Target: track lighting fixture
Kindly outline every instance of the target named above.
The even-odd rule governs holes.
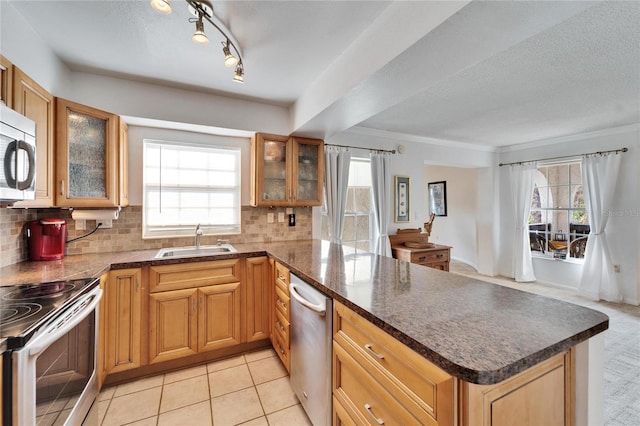
[[[192,40],[197,43],[205,44],[209,41],[204,29],[204,20],[210,23],[226,40],[226,42],[222,42],[224,58],[224,63],[226,67],[236,67],[233,81],[243,83],[244,81],[244,68],[242,60],[242,55],[237,41],[233,35],[225,25],[214,15],[212,5],[209,0],[185,0],[189,10],[196,18],[189,18],[189,22],[195,23],[196,29],[193,35]],[[151,6],[160,13],[169,14],[172,10],[169,0],[151,0]]]
[[[151,0],[150,4],[153,8],[154,9],[159,12],[165,14],[169,14],[173,11],[172,10],[169,0]]]

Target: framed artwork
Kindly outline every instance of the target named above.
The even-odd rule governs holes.
[[[410,222],[410,177],[406,176],[395,176],[395,195],[394,199],[395,211],[395,222]]]
[[[432,182],[428,183],[429,207],[429,214],[433,213],[437,216],[447,216],[446,186],[446,181],[442,181],[438,182]]]

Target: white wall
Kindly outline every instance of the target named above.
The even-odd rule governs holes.
[[[621,266],[621,271],[618,275],[618,283],[626,303],[639,304],[640,284],[640,257],[639,253],[640,233],[640,199],[638,165],[640,164],[640,126],[634,125],[619,128],[534,143],[512,148],[501,153],[500,161],[505,162],[533,160],[559,156],[572,155],[629,147],[629,152],[622,154],[621,165],[611,213],[606,230],[611,254],[612,262]],[[500,174],[501,224],[503,228],[500,239],[499,270],[501,275],[513,277],[512,264],[513,233],[514,221],[510,214],[510,204],[509,183],[507,179],[506,167],[501,167]],[[566,261],[556,261],[544,259],[534,259],[534,271],[538,280],[574,288],[578,287],[583,265]]]
[[[428,193],[427,186],[428,182],[446,181],[447,216],[437,216],[434,221],[429,241],[434,243],[452,246],[451,257],[473,266],[477,267],[478,258],[477,253],[477,223],[478,211],[477,207],[478,181],[478,169],[449,167],[426,165],[424,169],[424,179],[420,182],[415,182],[422,188],[425,199],[425,205],[428,206]]]

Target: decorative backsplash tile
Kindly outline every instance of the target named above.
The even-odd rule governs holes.
[[[113,227],[108,229],[100,229],[89,237],[66,244],[66,255],[152,249],[190,245],[194,245],[194,239],[190,237],[142,240],[142,208],[137,206],[123,208],[118,219],[113,221]],[[287,222],[267,224],[267,213],[275,213],[276,219],[279,212],[285,212],[285,208],[251,207],[241,207],[241,235],[227,235],[203,236],[200,242],[204,245],[216,244],[218,238],[228,240],[231,244],[272,242],[277,241],[308,239],[312,238],[312,208],[295,207],[296,227],[289,227]],[[27,238],[24,231],[26,223],[31,220],[47,218],[61,218],[67,222],[67,241],[90,232],[95,226],[95,221],[87,221],[85,230],[79,231],[75,229],[75,221],[71,219],[70,211],[62,209],[22,209],[0,208],[0,267],[28,260]]]

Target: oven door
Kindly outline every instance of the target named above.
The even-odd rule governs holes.
[[[36,334],[23,348],[13,352],[14,405],[14,425],[52,424],[81,425],[87,415],[98,393],[96,361],[98,306],[102,291],[97,286],[94,290],[84,295]]]

